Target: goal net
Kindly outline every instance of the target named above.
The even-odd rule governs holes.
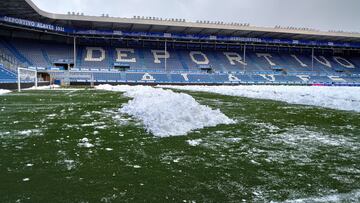
[[[22,84],[32,84],[36,87],[38,87],[38,82],[37,71],[36,69],[22,68],[19,67],[17,73],[18,71],[18,82],[17,80],[18,86],[18,91],[20,92],[22,88]]]

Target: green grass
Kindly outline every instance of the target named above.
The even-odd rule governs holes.
[[[0,202],[174,202],[237,202],[241,201],[258,202],[281,201],[343,193],[358,194],[360,189],[360,117],[358,113],[287,104],[278,102],[224,96],[202,93],[189,93],[201,103],[219,109],[229,117],[238,120],[235,125],[222,125],[192,132],[185,136],[165,138],[157,138],[146,132],[139,122],[117,112],[118,107],[130,100],[118,93],[88,90],[77,91],[28,91],[0,96]],[[78,147],[79,140],[85,137],[95,146],[91,148]],[[198,140],[200,145],[190,146],[187,140]]]

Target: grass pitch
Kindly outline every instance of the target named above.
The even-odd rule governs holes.
[[[212,94],[188,92],[200,103],[214,108],[218,108],[229,117],[236,120],[236,124],[219,126],[195,131],[186,136],[163,138],[157,138],[146,132],[140,122],[118,112],[118,108],[129,100],[120,93],[88,90],[66,90],[62,91],[28,91],[0,96],[0,202],[242,202],[260,202],[300,200],[311,202],[318,200],[325,202],[336,197],[339,201],[360,202],[360,117],[358,113],[333,110],[307,106],[291,105],[279,102],[222,96]]]

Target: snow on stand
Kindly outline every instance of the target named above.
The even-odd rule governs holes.
[[[160,86],[158,87],[192,91],[207,92],[230,96],[235,96],[259,99],[266,99],[286,102],[291,104],[310,105],[334,109],[340,110],[360,112],[360,87],[326,87],[304,86],[260,86],[256,85],[254,86]]]
[[[125,113],[132,116],[137,119],[141,120],[147,131],[159,137],[164,137],[185,135],[193,130],[208,127],[212,127],[221,124],[233,124],[234,120],[230,119],[219,110],[214,110],[207,106],[199,104],[194,98],[187,94],[181,93],[176,93],[170,90],[165,90],[160,88],[156,88],[145,86],[122,86],[100,85],[94,88],[101,90],[124,92],[124,95],[133,99],[126,104],[122,105],[120,109],[120,113]]]

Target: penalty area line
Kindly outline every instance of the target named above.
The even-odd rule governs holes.
[[[80,91],[78,89],[76,90],[72,90],[66,93],[65,94],[65,95],[69,95],[75,92]]]

